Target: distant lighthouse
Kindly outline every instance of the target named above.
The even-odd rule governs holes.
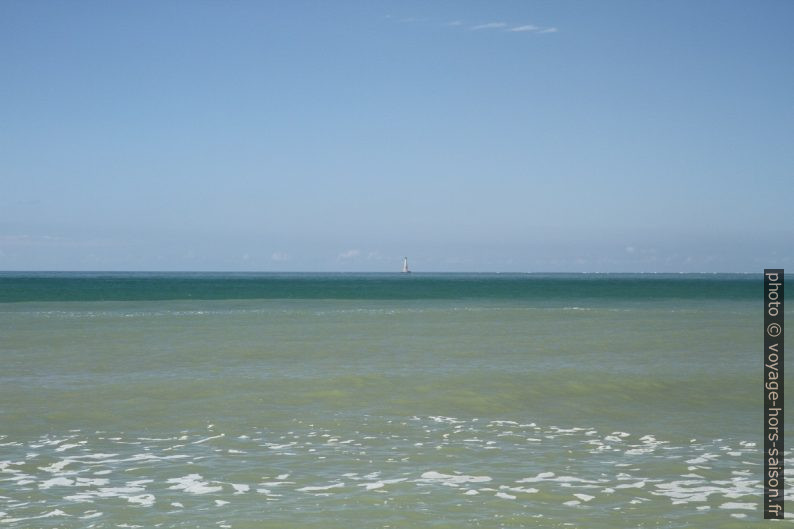
[[[405,257],[403,262],[402,273],[411,273],[411,272],[408,267],[408,262],[407,257]]]

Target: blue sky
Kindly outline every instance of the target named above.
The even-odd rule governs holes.
[[[654,1],[353,2],[19,1],[0,2],[0,270],[207,270],[398,271],[406,254],[417,271],[755,271],[794,264],[794,32],[794,2]]]

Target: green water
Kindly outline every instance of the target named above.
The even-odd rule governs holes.
[[[293,527],[297,528],[398,527],[747,527],[761,524],[761,276],[354,275],[0,274],[0,527]]]

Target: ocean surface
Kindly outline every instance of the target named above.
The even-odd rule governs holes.
[[[0,528],[406,528],[519,527],[566,528],[743,528],[764,526],[761,507],[762,439],[762,275],[268,274],[0,273]]]

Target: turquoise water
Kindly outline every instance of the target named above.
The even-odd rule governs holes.
[[[3,273],[0,284],[0,527],[220,527],[224,528],[473,527],[749,527],[761,524],[761,275],[551,275],[41,274]]]

